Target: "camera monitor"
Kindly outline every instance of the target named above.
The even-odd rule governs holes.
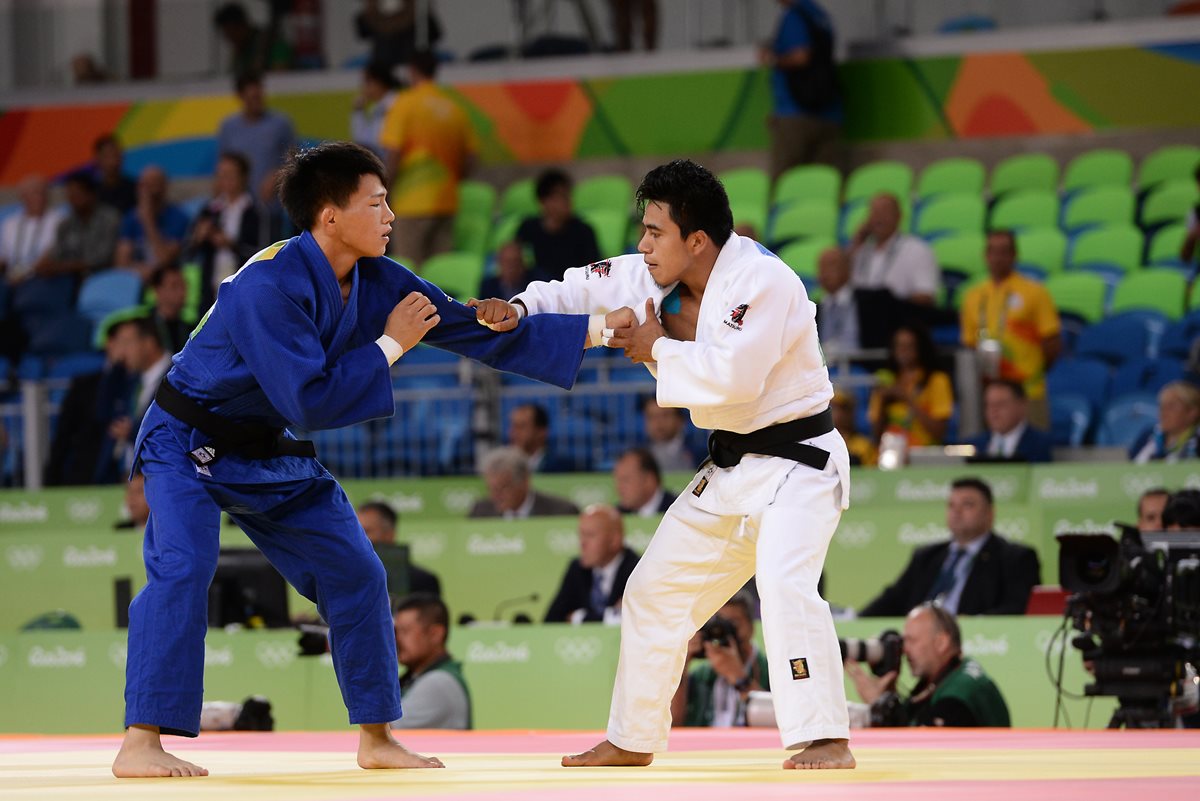
[[[408,544],[392,543],[378,543],[373,546],[376,553],[383,565],[387,575],[387,589],[390,596],[394,599],[401,598],[409,594],[411,586],[410,565],[410,553]]]
[[[257,628],[286,628],[291,626],[288,610],[288,594],[285,580],[263,554],[256,549],[242,548],[222,548],[219,553],[216,573],[209,589],[209,626],[221,627],[236,624]]]

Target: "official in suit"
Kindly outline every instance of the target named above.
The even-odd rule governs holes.
[[[634,514],[644,517],[652,517],[665,513],[677,496],[662,487],[662,474],[657,461],[647,448],[638,447],[625,450],[613,466],[613,479],[619,502],[618,509],[621,514]]]
[[[531,486],[531,470],[527,456],[521,449],[514,447],[504,447],[492,451],[482,461],[481,469],[488,491],[488,497],[477,501],[469,512],[470,518],[502,517],[506,519],[520,519],[539,516],[562,516],[579,514],[579,507],[567,499],[534,491]]]
[[[1028,406],[1025,390],[1021,383],[1008,380],[999,380],[989,383],[985,390],[984,403],[984,416],[987,430],[967,440],[966,444],[974,445],[977,458],[994,459],[1004,459],[1027,462],[1048,462],[1052,460],[1052,438],[1050,434],[1030,425],[1028,418]]]
[[[638,555],[624,544],[624,530],[621,515],[614,507],[606,504],[595,504],[586,508],[579,518],[580,555],[569,564],[559,589],[545,616],[544,622],[615,622],[619,617],[620,604],[628,579],[639,559]]]
[[[576,465],[570,460],[555,455],[549,448],[549,417],[546,409],[537,404],[527,403],[516,407],[510,412],[507,444],[520,449],[525,455],[532,473],[569,472],[578,469],[587,469],[587,465]]]
[[[977,478],[962,478],[953,482],[945,516],[952,540],[918,548],[900,577],[860,611],[859,616],[904,616],[913,608],[926,601],[935,601],[952,613],[960,615],[1024,615],[1033,587],[1040,583],[1040,565],[1036,552],[1029,547],[1007,541],[992,531],[995,515],[992,492],[988,484]]]

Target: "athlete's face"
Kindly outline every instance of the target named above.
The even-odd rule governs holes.
[[[679,280],[692,265],[696,255],[702,248],[703,243],[697,240],[706,235],[696,231],[685,238],[681,236],[680,228],[670,217],[669,206],[651,201],[646,206],[643,216],[644,231],[638,247],[655,282],[660,286],[668,286]]]
[[[394,214],[386,203],[386,191],[378,175],[366,174],[361,177],[357,191],[352,195],[344,208],[334,210],[337,235],[340,242],[359,257],[382,257],[386,252]]]

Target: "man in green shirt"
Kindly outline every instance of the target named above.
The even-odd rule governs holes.
[[[846,662],[846,669],[863,701],[872,706],[872,718],[884,717],[890,725],[971,727],[1007,727],[1011,725],[1008,709],[999,690],[977,662],[962,655],[960,630],[953,614],[932,603],[925,603],[913,609],[907,616],[904,627],[904,652],[912,674],[918,681],[908,698],[900,699],[894,691],[898,673],[894,670],[879,678],[867,673],[855,662]]]

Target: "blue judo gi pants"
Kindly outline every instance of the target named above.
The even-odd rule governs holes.
[[[143,538],[147,584],[131,603],[126,674],[126,724],[157,725],[163,734],[198,735],[203,693],[204,643],[208,617],[208,591],[217,567],[221,511],[228,513],[290,584],[314,603],[329,626],[333,663],[351,723],[380,723],[399,719],[401,713],[396,646],[384,569],[359,524],[354,508],[329,472],[315,478],[271,484],[224,484],[201,477],[169,430],[163,426],[149,434],[140,460],[151,515]]]

